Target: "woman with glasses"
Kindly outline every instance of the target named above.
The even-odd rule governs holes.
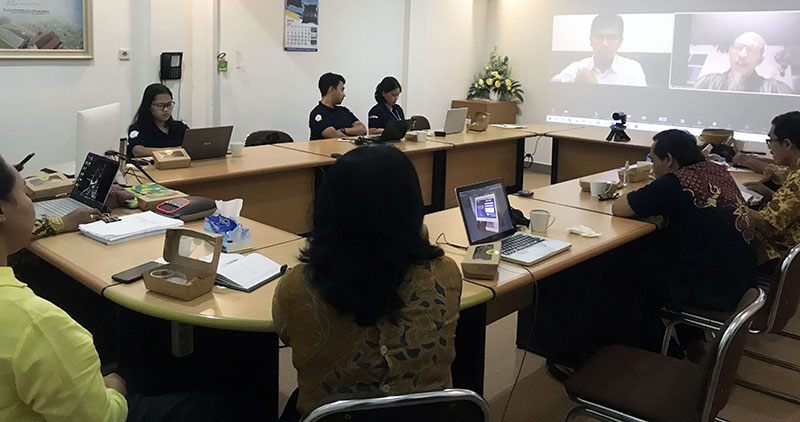
[[[181,121],[173,120],[172,111],[175,104],[171,90],[161,83],[155,83],[150,85],[145,89],[141,103],[134,118],[133,124],[128,129],[128,155],[134,157],[150,156],[156,150],[181,146],[188,126]]]

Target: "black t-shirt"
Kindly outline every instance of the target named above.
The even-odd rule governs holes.
[[[754,284],[757,270],[755,249],[744,240],[742,233],[736,228],[736,216],[731,209],[719,207],[696,207],[692,192],[683,189],[677,176],[669,172],[642,188],[627,195],[627,201],[638,217],[665,216],[666,227],[655,234],[654,251],[641,251],[647,267],[641,279],[656,283],[664,283],[669,296],[669,305],[691,305],[713,310],[732,311],[746,290]]]
[[[153,124],[142,123],[138,122],[130,126],[128,130],[128,147],[127,152],[129,156],[132,156],[132,151],[133,147],[138,145],[150,148],[156,148],[177,147],[181,146],[188,126],[181,121],[169,120],[168,125],[169,133],[165,133]]]
[[[378,103],[370,109],[368,116],[369,116],[368,123],[370,128],[385,128],[389,121],[400,120],[405,120],[403,110],[400,105],[396,104],[393,105],[391,110],[383,103]]]
[[[357,117],[345,107],[341,106],[336,106],[333,108],[328,107],[320,102],[311,112],[309,117],[310,137],[311,140],[324,139],[322,132],[329,127],[334,127],[334,129],[339,130],[352,127],[355,122],[358,121]]]

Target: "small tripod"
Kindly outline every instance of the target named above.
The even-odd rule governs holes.
[[[631,138],[625,133],[626,125],[620,123],[616,123],[610,127],[611,131],[610,132],[606,139],[607,141],[620,142],[628,142]]]

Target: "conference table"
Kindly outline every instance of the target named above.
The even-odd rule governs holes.
[[[258,374],[263,400],[258,406],[264,410],[264,419],[276,420],[278,411],[278,352],[279,342],[272,317],[272,299],[278,282],[271,282],[249,293],[214,286],[212,292],[189,301],[184,301],[147,290],[141,280],[128,284],[115,283],[111,278],[113,274],[161,257],[164,243],[163,234],[133,240],[113,245],[106,245],[77,233],[68,233],[33,241],[27,248],[96,293],[129,310],[170,322],[229,331],[249,332],[254,338],[252,351],[225,350],[226,353],[244,353],[258,365],[247,370]],[[495,296],[491,289],[475,283],[464,282],[461,300],[462,313],[457,334],[456,346],[459,356],[453,364],[454,381],[457,385],[480,392],[483,384],[483,367],[485,348],[485,303]],[[306,240],[294,234],[245,218],[240,221],[251,229],[253,248],[243,253],[257,252],[280,264],[297,265],[300,251]],[[185,228],[203,231],[203,221],[186,223]],[[123,215],[132,211],[122,210]]]

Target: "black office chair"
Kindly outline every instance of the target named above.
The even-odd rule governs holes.
[[[251,146],[268,145],[272,144],[294,142],[292,137],[285,132],[273,130],[262,130],[250,133],[245,140],[245,146],[247,147]]]
[[[314,410],[302,422],[363,422],[388,421],[438,422],[442,421],[461,422],[484,422],[489,421],[489,407],[485,400],[477,394],[471,391],[462,389],[447,389],[449,390],[365,399],[342,400],[324,405]]]
[[[583,367],[565,382],[565,388],[570,397],[580,405],[566,415],[569,422],[579,415],[586,415],[605,421],[640,422],[647,421],[676,422],[710,422],[716,420],[718,412],[726,405],[734,382],[747,335],[753,318],[766,302],[765,293],[759,289],[750,289],[745,293],[736,310],[723,326],[720,334],[715,341],[714,349],[703,362],[698,364],[639,349],[623,346],[609,346],[602,349]]]
[[[428,119],[426,117],[419,115],[415,115],[410,118],[411,122],[411,130],[427,130],[432,129]]]

